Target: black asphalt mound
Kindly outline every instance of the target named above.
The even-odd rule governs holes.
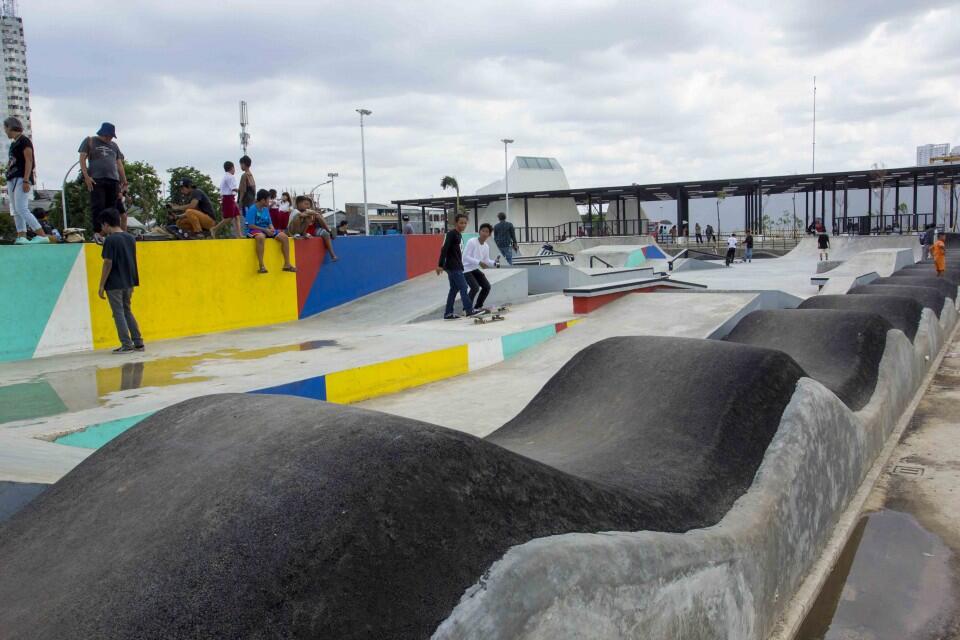
[[[907,266],[897,271],[894,275],[899,274],[922,274],[931,277],[936,277],[936,272],[933,263],[929,262]],[[948,276],[956,282],[960,284],[960,267],[957,267],[957,262],[951,260],[948,255],[947,268],[944,276]]]
[[[884,318],[895,328],[900,330],[912,341],[916,334],[922,314],[923,306],[914,299],[901,296],[875,295],[817,295],[806,299],[796,308],[801,309],[826,309],[847,310],[874,313]]]
[[[928,287],[909,285],[893,285],[867,284],[853,287],[848,291],[848,295],[856,295],[865,294],[899,296],[908,297],[916,300],[923,306],[932,310],[939,317],[944,305],[945,296],[937,289]]]
[[[711,525],[720,519],[749,486],[799,379],[805,375],[797,364],[782,352],[708,340],[658,337],[624,337],[602,340],[576,354],[545,386],[520,414],[485,439],[555,468],[612,487],[645,500],[666,503],[683,524],[680,530]]]
[[[960,271],[947,271],[940,277],[936,276],[935,271],[931,269],[930,271],[911,270],[907,271],[902,270],[894,273],[891,277],[895,279],[900,278],[907,278],[911,280],[924,279],[936,280],[942,282],[946,282],[953,286],[954,296],[956,298],[956,289],[960,284]]]
[[[874,280],[869,284],[884,285],[907,286],[917,286],[934,288],[944,295],[945,298],[956,300],[957,296],[957,286],[949,282],[943,278],[920,276],[900,275],[895,275],[890,277],[884,277]]]
[[[519,417],[488,440],[396,416],[297,398],[262,395],[228,395],[197,398],[163,410],[101,448],[0,528],[0,626],[6,639],[101,638],[428,638],[472,584],[513,545],[558,533],[653,529],[676,531],[715,523],[749,485],[803,371],[785,353],[712,341],[622,337],[588,347],[558,373],[523,413],[532,421],[525,432]],[[498,446],[495,440],[521,451],[530,444],[522,439],[539,438],[554,467]]]
[[[203,397],[163,410],[97,452],[0,528],[0,627],[3,639],[104,638],[425,638],[431,634],[465,592],[510,546],[552,534],[577,531],[676,529],[681,518],[667,501],[655,505],[630,493],[571,476],[466,434],[382,413],[297,398],[246,394]]]
[[[810,377],[818,381],[832,391],[849,407],[855,411],[865,406],[873,394],[879,373],[879,366],[886,344],[886,335],[893,326],[879,315],[860,311],[812,309],[754,311],[743,318],[724,340],[731,342],[780,349],[792,357]]]

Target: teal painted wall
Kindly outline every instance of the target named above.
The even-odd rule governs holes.
[[[58,245],[0,246],[0,262],[3,266],[0,287],[0,361],[7,361],[32,358],[34,352],[82,246],[81,244],[64,244]]]
[[[541,327],[504,336],[502,338],[503,351],[505,360],[528,348],[532,347],[553,337],[556,333],[556,329],[554,325]]]

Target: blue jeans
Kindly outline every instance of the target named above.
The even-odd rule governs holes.
[[[464,312],[469,313],[473,311],[473,306],[468,291],[468,285],[463,271],[457,271],[447,270],[449,284],[449,288],[444,315],[447,316],[453,315],[454,302],[459,292],[463,306]]]
[[[498,245],[498,249],[503,256],[507,263],[512,265],[513,250],[511,246],[502,247]]]
[[[749,262],[752,261],[752,257],[753,249],[751,248],[745,248],[745,252],[744,255],[745,261]]]
[[[25,233],[28,228],[34,231],[41,229],[41,226],[34,215],[29,208],[29,203],[32,189],[25,193],[22,188],[23,184],[23,178],[14,178],[9,181],[7,185],[11,214],[14,218],[17,233]]]

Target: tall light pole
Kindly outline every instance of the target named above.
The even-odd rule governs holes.
[[[363,191],[364,203],[364,210],[363,210],[365,229],[365,235],[370,236],[370,228],[368,210],[366,173],[365,162],[364,118],[364,116],[372,115],[372,111],[363,108],[355,109],[360,115],[361,142],[362,160]]]
[[[815,158],[816,136],[816,75],[813,78],[813,115],[812,138],[812,167],[811,172],[815,174]]]
[[[335,172],[331,172],[326,175],[330,178],[332,197],[332,208],[334,212],[334,221],[336,225],[336,212],[335,189],[335,178],[340,176]]]
[[[514,139],[501,139],[504,145],[504,160],[505,182],[505,214],[509,220],[509,192],[508,169],[508,145],[514,142]]]
[[[246,155],[250,136],[246,131],[246,128],[249,123],[247,105],[246,101],[240,101],[239,105],[241,130],[240,137],[243,154]]]

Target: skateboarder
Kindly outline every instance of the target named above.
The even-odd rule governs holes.
[[[494,268],[498,265],[490,258],[488,239],[493,232],[493,227],[488,222],[480,225],[478,237],[472,238],[467,242],[463,255],[464,275],[469,286],[469,295],[475,309],[487,312],[491,311],[485,308],[484,304],[491,290],[491,286],[488,280],[482,272],[482,269]]]
[[[821,223],[817,227],[817,237],[819,253],[819,260],[825,261],[829,259],[828,252],[830,244],[829,241],[829,236]]]
[[[468,286],[464,273],[464,268],[461,249],[462,233],[467,226],[468,216],[462,213],[457,213],[455,220],[455,227],[447,232],[440,254],[438,265],[435,271],[439,275],[446,271],[449,282],[449,289],[443,319],[452,321],[458,317],[453,313],[454,302],[459,293],[462,302],[464,311],[466,316],[475,316],[480,312],[474,309],[468,292]]]
[[[933,256],[937,277],[942,277],[945,271],[946,266],[945,261],[945,232],[942,231],[937,233],[937,239],[930,248],[931,255]]]
[[[726,254],[726,261],[725,259],[726,266],[730,266],[734,262],[738,241],[736,237],[735,233],[732,232],[727,240],[728,248]]]
[[[747,230],[744,242],[745,244],[744,257],[744,261],[748,263],[752,263],[752,256],[754,243],[754,239],[752,235],[752,231]]]

